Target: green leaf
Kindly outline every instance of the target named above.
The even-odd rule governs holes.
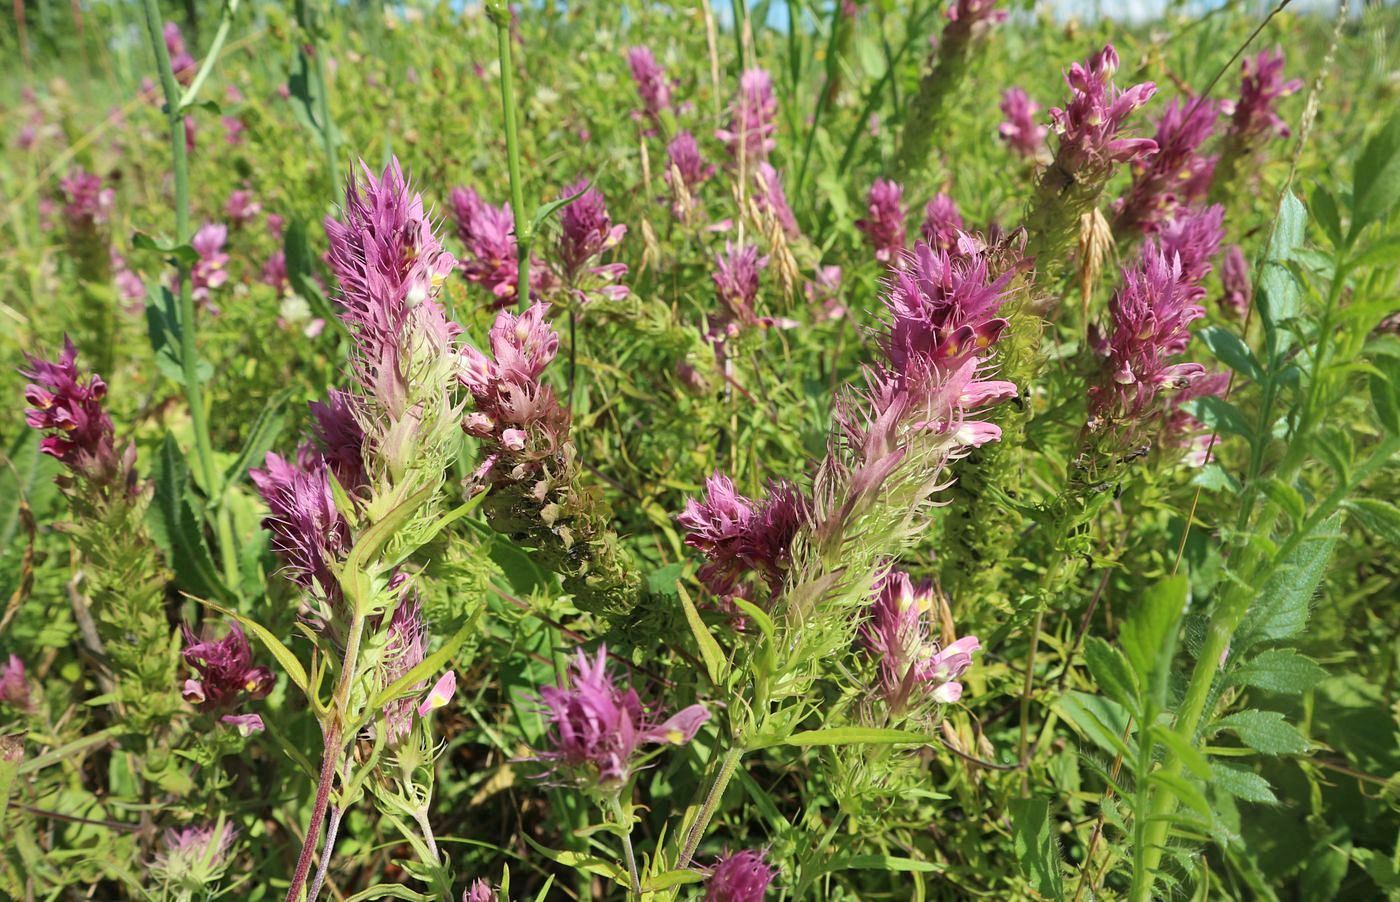
[[[1287,639],[1301,632],[1308,620],[1310,603],[1324,574],[1339,537],[1339,513],[1321,524],[1319,532],[1301,541],[1291,555],[1274,566],[1236,634],[1234,646],[1238,654],[1257,642]]]
[[[1187,603],[1189,586],[1185,573],[1164,578],[1145,592],[1132,610],[1121,631],[1120,644],[1138,676],[1146,695],[1160,708],[1164,703],[1167,676],[1170,672],[1175,651],[1179,623]]]
[[[1301,310],[1300,287],[1287,265],[1295,250],[1302,246],[1307,217],[1303,206],[1290,190],[1282,198],[1273,235],[1266,253],[1259,278],[1259,293],[1256,305],[1265,329],[1270,361],[1274,361],[1287,340],[1287,334],[1278,330],[1282,324],[1297,317]]]
[[[1219,326],[1211,326],[1203,329],[1197,333],[1216,358],[1236,372],[1256,380],[1262,378],[1262,371],[1258,362],[1250,348],[1232,330]]]
[[[1241,436],[1251,441],[1254,439],[1253,428],[1237,407],[1220,397],[1211,395],[1198,398],[1191,402],[1191,413],[1213,431],[1229,433]]]
[[[1351,257],[1349,262],[1353,265],[1360,268],[1388,268],[1393,266],[1400,265],[1400,234],[1384,237],[1371,244]]]
[[[1033,887],[1043,896],[1061,900],[1064,895],[1060,853],[1049,812],[1049,805],[1046,799],[1036,796],[1014,800],[1008,805],[1014,831],[1014,849],[1024,875]]]
[[[1170,792],[1204,818],[1210,820],[1213,815],[1212,808],[1199,788],[1179,774],[1164,770],[1158,770],[1149,775],[1149,781],[1167,787]]]
[[[240,481],[254,462],[260,463],[265,454],[272,448],[285,425],[283,409],[293,390],[289,388],[273,394],[268,400],[250,428],[244,443],[237,456],[225,471],[223,485],[231,485]]]
[[[689,869],[668,870],[662,873],[646,877],[642,881],[642,887],[644,894],[683,885],[697,883],[705,880],[705,875],[700,871]]]
[[[1291,649],[1271,649],[1261,653],[1235,670],[1228,678],[1229,684],[1248,686],[1282,694],[1298,694],[1314,687],[1328,676],[1327,672],[1311,659]]]
[[[709,678],[712,684],[717,686],[722,685],[727,666],[723,652],[701,618],[689,594],[682,583],[678,581],[676,584],[686,618],[697,644]]]
[[[1386,215],[1400,199],[1400,114],[1396,114],[1368,143],[1357,160],[1353,176],[1353,205],[1350,235],[1352,239],[1369,223]]]
[[[1191,773],[1204,780],[1210,779],[1210,771],[1207,759],[1196,747],[1169,726],[1158,724],[1152,727],[1152,736],[1164,745]]]
[[[1211,786],[1218,791],[1247,802],[1277,804],[1277,798],[1266,780],[1253,772],[1239,767],[1212,761],[1211,767],[1212,773]]]
[[[1344,502],[1343,507],[1351,514],[1351,518],[1377,539],[1389,543],[1393,546],[1400,545],[1400,509],[1390,502],[1375,498],[1359,498]]]
[[[907,857],[872,854],[839,856],[829,858],[818,864],[817,874],[822,874],[842,870],[874,870],[890,872],[917,873],[941,873],[947,870],[947,866],[941,863],[924,861]]]
[[[747,747],[751,751],[779,745],[802,747],[864,745],[894,745],[903,744],[926,745],[936,742],[936,735],[891,728],[855,727],[834,727],[794,733],[788,736],[767,741],[758,739]]]
[[[1100,637],[1092,636],[1085,641],[1084,654],[1086,663],[1097,684],[1101,690],[1135,716],[1140,712],[1140,687],[1131,665],[1123,654]]]
[[[1329,240],[1334,247],[1340,247],[1342,243],[1342,234],[1340,216],[1335,199],[1329,190],[1322,184],[1318,184],[1314,189],[1310,198],[1309,209],[1314,219],[1321,225]]]
[[[591,184],[585,184],[580,190],[572,195],[558,198],[542,204],[537,207],[530,221],[530,236],[537,234],[540,226],[549,216],[559,209],[575,201],[590,189]]]
[[[1266,478],[1257,483],[1261,492],[1287,515],[1293,524],[1300,524],[1306,519],[1306,509],[1304,499],[1297,489],[1275,478]]]
[[[157,461],[154,477],[155,490],[153,502],[147,511],[146,522],[152,538],[162,550],[181,588],[193,596],[226,602],[233,601],[234,595],[223,583],[205,540],[203,524],[189,503],[189,475],[184,463],[184,457],[171,434],[167,430]]]
[[[154,251],[171,257],[177,262],[190,266],[199,261],[199,255],[191,245],[187,244],[160,243],[147,234],[138,231],[131,237],[131,244],[134,249]]]
[[[1389,434],[1400,434],[1400,368],[1393,360],[1376,358],[1373,362],[1378,371],[1370,374],[1369,381],[1372,404],[1378,421]]]
[[[376,559],[385,546],[396,533],[401,525],[414,515],[438,489],[438,485],[430,483],[417,491],[390,510],[356,537],[354,545],[344,565],[344,572],[355,575],[365,566]]]
[[[1079,733],[1110,755],[1122,755],[1131,761],[1135,755],[1123,738],[1128,733],[1129,715],[1120,705],[1104,697],[1071,690],[1053,704],[1054,710]]]
[[[1300,732],[1284,719],[1284,715],[1278,712],[1251,709],[1239,712],[1220,719],[1213,726],[1213,730],[1232,730],[1244,744],[1259,752],[1272,755],[1291,754],[1302,754],[1310,749],[1311,745]]]

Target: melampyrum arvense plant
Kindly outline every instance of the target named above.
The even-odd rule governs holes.
[[[1105,21],[1051,26],[996,3],[791,5],[762,17],[744,5],[400,7],[200,5],[179,26],[148,1],[75,10],[83,25],[65,38],[51,9],[22,19],[18,42],[47,41],[72,81],[17,91],[0,111],[16,148],[2,166],[0,305],[15,408],[0,474],[0,894],[18,898],[577,899],[1158,898],[1193,895],[1371,898],[1395,890],[1391,685],[1400,403],[1395,207],[1400,198],[1400,120],[1371,121],[1390,98],[1372,51],[1398,20],[1389,8],[1334,22],[1223,11],[1189,26],[1174,14],[1139,32]]]

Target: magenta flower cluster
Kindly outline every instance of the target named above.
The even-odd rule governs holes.
[[[923,697],[945,705],[961,699],[963,688],[958,679],[971,666],[973,653],[981,648],[976,636],[963,637],[942,648],[931,638],[929,620],[933,602],[932,590],[928,587],[915,588],[909,576],[901,571],[890,571],[876,585],[875,598],[861,627],[862,641],[877,663],[879,691],[892,712],[899,714]]]
[[[1227,112],[1232,114],[1228,132],[1230,137],[1245,147],[1256,147],[1274,137],[1288,138],[1292,132],[1277,112],[1275,106],[1279,99],[1294,94],[1303,87],[1302,79],[1284,80],[1285,59],[1281,49],[1275,48],[1243,61],[1240,97]]]
[[[99,482],[116,475],[120,464],[116,453],[113,423],[102,404],[108,388],[100,375],[91,374],[84,381],[76,366],[77,349],[71,340],[65,335],[63,351],[55,362],[26,354],[26,367],[20,369],[21,376],[33,381],[25,387],[24,396],[29,408],[25,414],[27,425],[46,433],[40,444],[41,451],[59,460],[76,473]]]
[[[104,186],[101,177],[77,167],[60,181],[60,187],[64,195],[65,203],[62,211],[64,219],[70,229],[89,229],[107,222],[114,207],[115,193],[113,189]]]
[[[196,63],[193,57],[187,51],[181,30],[176,23],[168,21],[164,23],[163,36],[170,59],[171,68],[180,83],[187,84],[191,81],[196,73]]]
[[[794,215],[787,201],[782,179],[782,173],[766,161],[758,163],[754,173],[755,188],[754,193],[754,200],[760,211],[770,214],[788,236],[795,236],[799,234],[799,228]]]
[[[230,257],[224,250],[227,237],[227,226],[217,223],[206,223],[198,229],[192,239],[191,244],[197,255],[197,259],[191,269],[192,296],[197,302],[208,303],[211,290],[219,288],[227,282],[229,275],[227,267]]]
[[[724,311],[724,318],[728,323],[749,326],[760,324],[763,320],[755,313],[754,304],[760,285],[760,276],[770,259],[760,254],[757,246],[749,244],[739,245],[726,241],[724,252],[715,254],[715,270],[712,277],[716,287],[716,296]]]
[[[655,128],[660,128],[663,113],[671,108],[671,88],[663,68],[656,60],[651,50],[643,45],[628,49],[628,64],[642,104],[641,114],[651,121]]]
[[[182,655],[186,663],[197,673],[197,677],[185,681],[181,695],[201,711],[217,713],[231,711],[245,701],[264,698],[270,693],[276,679],[267,667],[253,665],[250,646],[240,626],[233,622],[222,640],[199,639],[186,623],[181,625],[185,646]],[[255,714],[227,714],[220,719],[245,731],[254,723],[261,729],[261,719]]]
[[[601,646],[593,659],[579,650],[562,685],[541,687],[538,695],[549,721],[548,748],[537,756],[552,765],[551,772],[581,785],[615,790],[624,785],[633,773],[636,755],[644,745],[681,745],[689,742],[710,716],[704,705],[694,704],[658,723],[644,708],[634,688],[622,689],[608,673],[606,648]]]
[[[497,306],[509,306],[517,297],[519,274],[518,257],[513,214],[508,204],[497,207],[483,200],[473,188],[456,187],[452,190],[450,198],[457,235],[465,247],[466,253],[458,265],[466,280],[487,290],[495,297]],[[530,289],[537,294],[550,286],[547,270],[532,260]]]
[[[1041,106],[1034,102],[1024,90],[1018,87],[1011,87],[1003,92],[1000,109],[1005,118],[998,126],[998,134],[1011,150],[1026,159],[1037,160],[1045,150],[1048,128],[1037,122],[1036,116]]]
[[[629,289],[619,281],[627,274],[628,268],[624,263],[603,264],[600,257],[620,244],[628,229],[625,225],[612,223],[602,193],[584,181],[579,181],[563,190],[562,197],[576,197],[560,211],[561,232],[558,247],[558,260],[562,282],[569,287],[578,302],[585,303],[596,297],[611,300],[620,300],[628,297]]]
[[[870,189],[867,203],[868,215],[856,221],[855,225],[867,238],[874,250],[876,259],[884,263],[890,263],[897,260],[906,247],[906,228],[902,186],[895,181],[877,178]]]
[[[736,161],[742,157],[751,166],[766,158],[776,146],[775,140],[777,104],[774,96],[771,78],[765,69],[751,68],[742,73],[738,94],[731,108],[731,117],[727,127],[716,131],[716,137],[729,146],[731,154]]]
[[[10,654],[7,662],[0,674],[0,704],[6,704],[26,712],[32,709],[31,689],[23,662],[16,654]]]
[[[1119,66],[1119,58],[1113,46],[1107,45],[1082,63],[1072,63],[1065,77],[1072,94],[1065,108],[1052,108],[1049,112],[1053,130],[1060,140],[1055,162],[1072,175],[1086,170],[1105,174],[1113,164],[1143,159],[1157,149],[1153,139],[1122,137],[1121,133],[1130,114],[1149,100],[1155,92],[1156,85],[1148,81],[1120,91],[1113,83],[1113,77]]]
[[[687,530],[685,544],[703,553],[707,561],[699,570],[699,579],[716,597],[747,596],[752,594],[744,579],[751,573],[764,580],[770,597],[781,591],[791,566],[790,546],[798,531],[810,520],[811,503],[795,485],[784,481],[770,482],[764,499],[756,502],[739,493],[729,477],[717,472],[706,480],[704,500],[689,498],[677,521]]]
[[[705,883],[705,902],[762,902],[775,875],[774,869],[766,863],[764,852],[756,850],[742,850],[734,853],[721,856],[712,867]]]
[[[1152,234],[1180,209],[1195,204],[1204,198],[1210,187],[1216,160],[1201,153],[1200,148],[1212,135],[1219,112],[1219,105],[1202,98],[1173,99],[1159,120],[1155,137],[1156,151],[1133,162],[1133,181],[1126,194],[1114,204],[1114,231],[1118,234],[1131,233]]]
[[[945,193],[939,192],[925,205],[925,214],[921,229],[922,238],[935,250],[952,253],[956,248],[964,227],[964,221],[958,206],[954,200]]]
[[[289,461],[274,453],[267,453],[264,468],[250,470],[250,477],[270,511],[262,524],[271,534],[271,544],[284,566],[284,575],[302,588],[338,605],[342,593],[331,563],[341,560],[350,547],[350,527],[336,508],[325,461],[310,445],[301,448],[295,461]]]

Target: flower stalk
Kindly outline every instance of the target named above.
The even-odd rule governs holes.
[[[514,69],[511,28],[511,9],[503,0],[491,0],[486,5],[487,15],[496,27],[504,128],[506,138],[512,210],[514,214],[518,262],[517,299],[519,309],[523,311],[530,306],[530,251],[533,235],[533,224],[526,218],[514,81]]]

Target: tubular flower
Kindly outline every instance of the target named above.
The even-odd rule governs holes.
[[[1157,87],[1149,81],[1121,91],[1113,85],[1112,79],[1119,66],[1119,59],[1113,45],[1106,45],[1101,51],[1092,55],[1083,63],[1072,63],[1066,75],[1066,80],[1072,95],[1065,108],[1052,108],[1049,112],[1053,129],[1060,140],[1054,161],[1071,174],[1087,171],[1105,178],[1113,164],[1143,159],[1158,148],[1152,139],[1119,137],[1130,114],[1153,96]]]
[[[378,178],[362,161],[361,168],[364,180],[362,188],[353,173],[347,182],[342,222],[328,216],[323,223],[330,243],[326,260],[340,283],[339,312],[355,339],[357,376],[367,391],[389,410],[397,412],[404,400],[408,367],[417,353],[440,355],[448,351],[458,330],[432,296],[455,265],[455,258],[443,249],[424,210],[422,198],[408,185],[398,160],[393,158]]]
[[[387,635],[381,668],[380,685],[386,687],[405,675],[423,660],[427,643],[427,630],[422,616],[421,605],[410,589],[401,599],[385,627]],[[390,701],[383,711],[388,745],[392,748],[398,746],[412,731],[417,704],[411,696]],[[415,693],[422,690],[424,684],[418,684]]]
[[[1134,161],[1133,182],[1126,195],[1115,202],[1113,227],[1116,234],[1152,234],[1181,207],[1195,203],[1207,195],[1216,159],[1199,154],[1199,148],[1211,136],[1219,111],[1218,104],[1199,98],[1184,99],[1174,99],[1167,107],[1159,121],[1154,139],[1158,149],[1147,159]]]
[[[497,207],[485,202],[474,189],[458,187],[451,191],[451,202],[457,235],[466,247],[466,255],[458,264],[468,283],[479,285],[492,293],[499,308],[514,302],[518,288],[518,258],[513,214],[508,204]],[[552,287],[547,269],[532,260],[530,289],[535,294]]]
[[[757,850],[744,850],[722,856],[711,869],[705,884],[705,902],[762,902],[775,875],[774,869],[766,863],[764,853]]]
[[[1228,137],[1247,148],[1257,147],[1273,137],[1288,138],[1292,132],[1275,110],[1276,100],[1298,92],[1303,86],[1302,79],[1284,80],[1285,59],[1282,50],[1277,47],[1270,51],[1264,51],[1252,58],[1245,58],[1242,64],[1242,79],[1239,99],[1233,105]]]
[[[726,313],[729,320],[744,325],[756,325],[762,323],[752,307],[758,292],[761,273],[768,265],[768,257],[759,255],[758,248],[754,245],[739,246],[727,241],[724,252],[716,255],[715,262],[716,268],[713,274],[717,296]]]
[[[971,666],[973,653],[981,648],[976,636],[963,637],[941,649],[931,638],[927,618],[933,602],[932,591],[926,587],[916,590],[907,574],[891,570],[877,584],[867,620],[862,624],[861,633],[865,645],[877,662],[881,694],[893,712],[902,714],[917,693],[939,703],[953,703],[961,698],[963,686],[956,680]]]
[[[245,189],[238,189],[231,192],[225,206],[225,214],[230,221],[240,225],[249,224],[262,210],[262,206],[253,196],[251,192]]]
[[[656,60],[651,50],[643,45],[628,49],[628,63],[643,106],[641,113],[659,127],[662,114],[671,107],[670,88],[664,70]]]
[[[191,243],[198,257],[191,270],[192,296],[197,302],[208,302],[211,290],[223,286],[228,280],[227,264],[231,258],[224,251],[227,235],[227,228],[224,224],[206,223],[195,234]]]
[[[769,484],[766,499],[756,502],[738,493],[729,477],[717,472],[706,480],[704,501],[689,498],[677,521],[688,531],[685,544],[700,551],[708,559],[699,572],[699,578],[713,594],[721,597],[743,593],[741,583],[748,573],[756,574],[764,580],[772,596],[776,596],[783,586],[792,563],[790,545],[800,529],[808,523],[811,515],[811,504],[796,486],[782,481]]]
[[[245,699],[254,700],[267,697],[276,681],[267,667],[253,666],[251,650],[240,625],[230,624],[226,636],[219,640],[199,640],[186,623],[181,626],[186,646],[182,653],[185,662],[198,673],[199,678],[186,680],[182,692],[184,698],[205,712],[227,710],[236,706]]]
[[[692,704],[659,724],[645,711],[635,690],[619,688],[607,671],[606,647],[601,647],[593,660],[580,649],[562,685],[541,687],[538,697],[550,722],[548,734],[549,749],[538,754],[539,759],[553,763],[553,771],[580,785],[616,791],[632,776],[634,755],[645,745],[681,745],[689,742],[710,716],[704,705]]]
[[[903,187],[892,180],[878,179],[873,183],[868,196],[868,216],[856,222],[856,226],[867,238],[874,249],[876,259],[882,262],[889,263],[898,259],[898,255],[905,250],[906,235],[905,214],[902,199]]]
[[[101,177],[78,168],[60,180],[60,187],[64,195],[65,203],[62,214],[70,229],[90,229],[107,221],[114,206],[115,192],[110,188],[104,188]]]
[[[26,675],[26,670],[22,660],[16,654],[10,654],[7,664],[0,673],[0,703],[7,704],[22,711],[31,711],[33,707],[30,685]]]
[[[498,897],[496,893],[485,880],[477,879],[463,892],[462,902],[497,902]]]
[[[1240,245],[1231,245],[1227,250],[1221,266],[1221,275],[1223,294],[1220,302],[1222,307],[1234,315],[1241,318],[1245,317],[1252,302],[1252,283],[1249,271],[1249,264]]]
[[[1198,301],[1207,294],[1201,283],[1212,270],[1212,260],[1218,254],[1224,231],[1223,225],[1224,209],[1220,204],[1202,210],[1182,214],[1163,224],[1156,239],[1162,253],[1169,258],[1174,256],[1180,261],[1182,287],[1191,301]]]
[[[1195,363],[1169,364],[1169,359],[1184,350],[1189,336],[1189,323],[1205,315],[1204,309],[1192,301],[1193,287],[1183,283],[1180,258],[1147,246],[1138,262],[1122,271],[1122,284],[1110,303],[1111,327],[1103,379],[1089,390],[1090,409],[1093,416],[1135,422],[1144,419],[1159,391],[1184,388],[1204,373],[1204,367]]]
[[[181,84],[188,84],[193,78],[196,73],[196,63],[193,57],[187,52],[182,33],[178,25],[170,20],[164,24],[163,35],[169,57],[172,70]]]
[[[598,190],[587,187],[587,182],[582,180],[564,189],[563,197],[578,196],[560,211],[561,234],[558,247],[562,281],[572,289],[577,300],[585,303],[594,296],[619,301],[628,296],[628,287],[617,282],[629,271],[627,265],[622,263],[602,264],[597,262],[602,255],[619,245],[628,228],[622,224],[614,225],[606,209],[604,197]]]
[[[357,410],[358,405],[355,396],[331,387],[324,402],[310,402],[309,408],[313,418],[313,432],[317,449],[325,465],[348,493],[354,494],[368,483],[363,453],[365,435]]]
[[[76,366],[77,349],[66,335],[63,352],[55,362],[25,354],[27,367],[20,370],[21,375],[33,381],[25,389],[24,396],[29,407],[25,415],[27,425],[47,433],[40,443],[41,451],[59,460],[76,473],[95,482],[102,482],[117,478],[123,465],[115,450],[114,427],[102,403],[107,391],[106,383],[96,374],[91,374],[85,382],[81,379]]]
[[[221,829],[216,825],[167,830],[163,836],[162,849],[150,863],[151,873],[179,891],[178,895],[188,898],[209,894],[209,888],[221,878],[230,863],[229,854],[238,832],[232,824],[225,822]]]
[[[947,195],[940,192],[927,203],[921,231],[922,236],[932,249],[951,253],[956,247],[964,226],[963,218],[955,201]]]
[[[760,211],[770,214],[788,236],[795,236],[799,234],[799,229],[794,215],[786,199],[781,172],[765,161],[758,164],[755,171],[755,183],[754,200]]]
[[[1029,160],[1040,160],[1046,153],[1046,143],[1047,127],[1036,122],[1036,114],[1040,109],[1040,105],[1034,102],[1024,90],[1018,87],[1011,87],[1003,93],[999,108],[1005,117],[998,127],[998,133],[1002,140],[1012,151]]]
[[[262,525],[272,533],[272,547],[285,565],[287,578],[309,591],[315,592],[335,604],[341,597],[339,584],[331,566],[332,562],[342,559],[350,546],[349,526],[335,506],[325,461],[310,448],[303,448],[295,462],[290,462],[274,453],[267,453],[264,469],[250,469],[250,477],[270,510]]]
[[[750,68],[741,75],[739,91],[731,108],[731,118],[727,127],[716,131],[716,137],[728,145],[734,160],[745,159],[750,166],[765,159],[777,144],[772,137],[776,130],[775,120],[777,108],[770,75],[763,68]]]

